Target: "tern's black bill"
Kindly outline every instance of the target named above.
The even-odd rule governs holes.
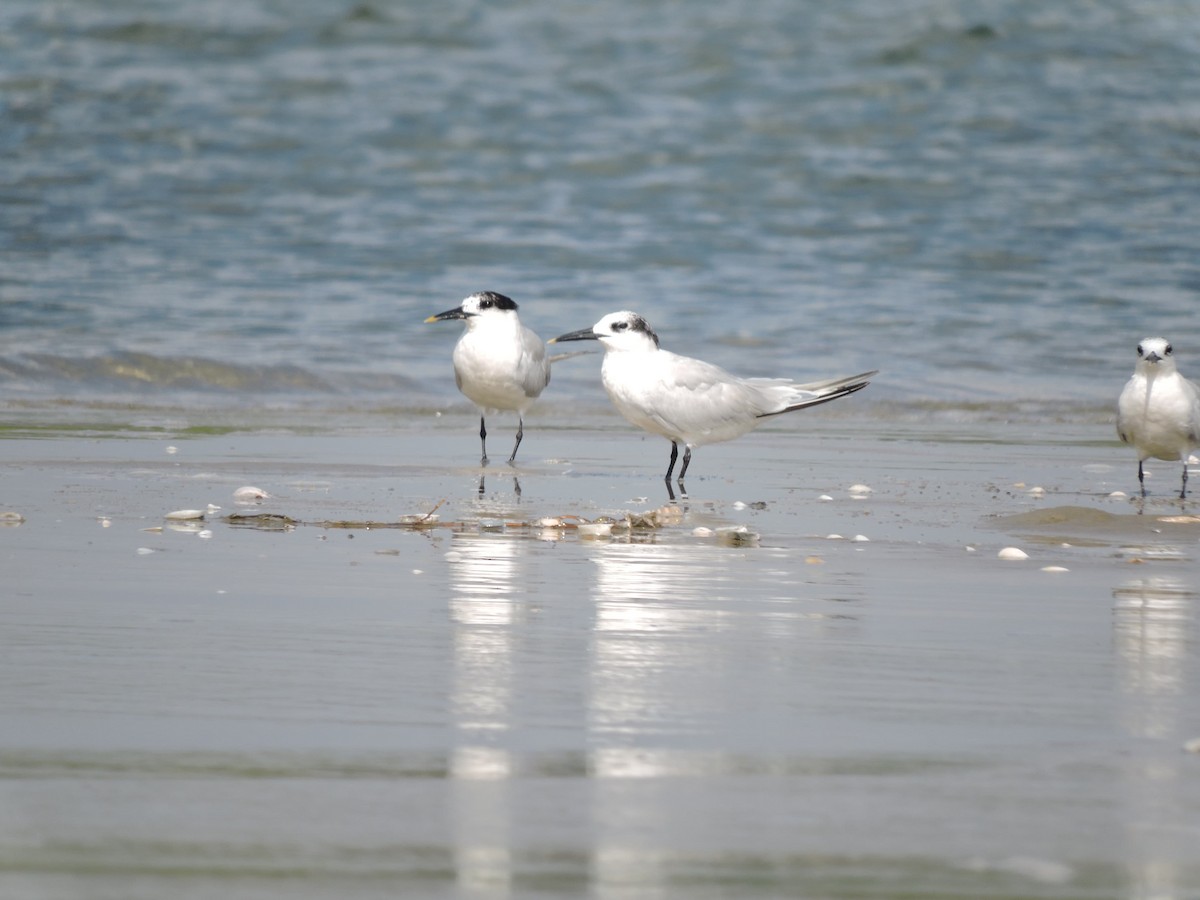
[[[592,328],[588,328],[564,334],[552,339],[549,343],[555,343],[571,341],[588,340],[597,340],[599,337]]]
[[[461,306],[456,308],[433,315],[424,320],[425,324],[437,321],[441,321],[467,318],[469,314],[464,311]]]

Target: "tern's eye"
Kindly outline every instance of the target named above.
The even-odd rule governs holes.
[[[1165,355],[1171,355],[1173,352],[1173,347],[1169,344],[1168,344],[1165,349]]]
[[[479,307],[482,309],[489,309],[493,307],[494,303],[491,299],[484,298],[479,303]]]
[[[1137,347],[1137,354],[1139,358],[1144,357],[1144,351],[1142,345],[1139,344]]]
[[[613,324],[613,330],[619,332],[627,330],[629,326],[629,323],[624,321],[620,321]]]

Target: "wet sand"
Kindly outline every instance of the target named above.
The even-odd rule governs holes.
[[[818,416],[695,452],[686,500],[670,505],[661,477],[669,446],[607,419],[559,426],[531,417],[518,466],[479,466],[471,416],[464,412],[393,427],[372,419],[248,429],[91,427],[10,432],[1,442],[0,508],[24,516],[0,532],[6,598],[0,612],[0,895],[30,897],[239,897],[778,896],[1188,896],[1200,893],[1200,754],[1187,749],[1200,734],[1197,624],[1200,505],[1172,500],[1180,466],[1156,462],[1145,512],[1109,493],[1136,487],[1136,462],[1099,427],[1061,424],[1049,439],[1028,442],[1004,422],[922,425]],[[512,436],[498,420],[490,434],[493,457],[506,458]],[[232,494],[246,484],[269,491],[271,499],[239,505]],[[576,525],[611,520],[612,536],[582,534]],[[202,509],[203,520],[165,521],[166,512]],[[1027,560],[1000,560],[1004,547],[1020,547]]]

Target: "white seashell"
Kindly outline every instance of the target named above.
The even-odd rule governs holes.
[[[738,510],[743,510],[747,508],[747,504],[742,501],[737,501],[732,504],[733,509]]]
[[[233,496],[236,501],[243,502],[249,502],[271,498],[271,495],[262,489],[252,486],[243,486],[233,492]]]
[[[699,526],[693,529],[692,534],[698,537],[711,537],[715,532],[710,528],[703,526]]]
[[[864,484],[857,483],[852,485],[848,488],[848,492],[852,495],[859,496],[864,496],[873,492],[873,489]]]
[[[156,552],[154,549],[150,548],[143,547],[139,547],[135,552],[139,555],[148,555],[152,554]]]
[[[843,540],[845,539],[843,535],[835,533],[833,533],[826,535],[826,540]]]
[[[1016,547],[1006,547],[998,552],[998,559],[1015,561],[1029,559],[1028,554]]]
[[[869,542],[870,539],[864,535],[860,534],[856,534],[852,540],[856,542]]]
[[[1028,492],[1031,496],[1040,497],[1044,496],[1046,492],[1044,488],[1039,486],[1034,487],[1029,489]]]
[[[0,511],[0,525],[11,526],[21,525],[25,520],[25,517],[20,513],[13,511]]]
[[[165,448],[165,452],[172,455],[178,453],[178,447],[170,445]]]
[[[203,519],[205,514],[205,510],[189,509],[177,510],[168,513],[163,517],[169,520],[190,520]]]
[[[833,497],[827,494],[821,494],[817,499],[821,502],[829,502],[833,500]]]
[[[964,548],[967,552],[977,552],[977,548],[969,545]]]
[[[717,528],[715,533],[718,540],[724,544],[731,546],[743,546],[756,544],[760,536],[744,525]]]
[[[1041,571],[1049,573],[1065,573],[1070,571],[1069,569],[1061,566],[1046,566],[1042,567]]]
[[[1127,497],[1126,492],[1118,490],[1110,493],[1107,497],[1114,498],[1123,498]]]
[[[213,538],[213,531],[210,529],[205,529],[195,532],[198,538],[207,540]]]
[[[579,524],[577,530],[580,536],[590,538],[611,536],[613,528],[613,522],[594,522],[592,523],[583,523]]]
[[[544,517],[537,520],[535,524],[539,527],[546,528],[559,528],[563,527],[563,519],[559,517]]]

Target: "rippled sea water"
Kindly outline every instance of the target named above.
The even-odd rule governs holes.
[[[1200,734],[1195,506],[1170,499],[1179,464],[1153,463],[1144,513],[1113,492],[1135,490],[1136,461],[1113,441],[1112,407],[1143,335],[1169,336],[1185,373],[1200,377],[1200,14],[1185,2],[633,2],[319,2],[315,0],[9,0],[0,7],[0,514],[0,587],[0,894],[26,898],[509,897],[1197,897]],[[680,516],[659,529],[594,541],[542,519],[620,517],[660,506],[667,447],[618,421],[597,385],[597,357],[563,360],[527,422],[520,466],[477,469],[476,414],[454,389],[449,356],[459,328],[422,322],[480,288],[512,295],[525,322],[548,339],[624,307],[643,312],[669,347],[747,374],[816,377],[881,369],[868,391],[696,454]],[[246,510],[231,499],[247,483],[274,495]],[[263,510],[291,520],[247,524],[225,516]],[[204,521],[165,522],[180,507],[207,511]],[[1007,544],[1029,551],[1027,563],[998,561]],[[503,447],[512,422],[488,423]],[[430,528],[396,527],[427,512]]]
[[[517,298],[526,321],[548,338],[623,307],[643,311],[671,346],[744,372],[811,374],[879,367],[888,404],[1065,400],[1061,414],[1110,404],[1140,336],[1161,331],[1200,369],[1196,257],[1200,115],[1200,25],[1190,5],[1170,2],[945,4],[929,2],[605,4],[447,2],[434,11],[399,3],[13,3],[0,12],[5,67],[0,85],[0,372],[5,398],[169,394],[183,387],[214,396],[326,392],[368,403],[455,397],[445,371],[451,337],[420,326],[423,318],[482,288]],[[590,395],[592,368],[561,368],[547,403]]]

